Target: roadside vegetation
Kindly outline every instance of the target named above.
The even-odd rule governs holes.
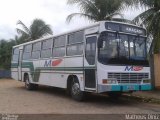
[[[17,32],[19,34],[14,36],[16,37],[9,40],[5,40],[5,39],[0,40],[0,69],[4,69],[9,70],[10,68],[12,52],[12,46],[24,43],[24,42],[28,42],[33,40],[41,38],[47,35],[52,35],[53,33],[52,29],[51,29],[50,25],[46,24],[43,20],[39,19],[34,19],[31,25],[28,27],[21,21],[19,20],[17,23],[17,27],[18,25]]]
[[[21,37],[23,38],[23,42],[27,42],[38,39],[47,35],[52,35],[53,33],[51,27],[50,29],[50,25],[46,24],[43,20],[39,19],[35,19],[32,24],[28,27],[21,21],[19,20],[17,24],[17,25],[21,26],[22,29],[18,28],[17,27],[17,32],[20,36]]]
[[[126,8],[125,4],[126,6],[130,5],[127,3],[126,4],[126,0],[68,0],[67,4],[70,5],[77,5],[79,8],[81,12],[77,13],[73,13],[68,16],[67,18],[67,22],[69,22],[75,17],[83,17],[89,20],[89,21],[98,22],[96,21],[110,20],[119,21],[128,22],[132,22],[129,20],[124,19],[123,14],[120,12]]]

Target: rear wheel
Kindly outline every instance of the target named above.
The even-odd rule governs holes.
[[[81,101],[84,100],[84,93],[85,92],[81,91],[79,82],[77,82],[79,81],[75,78],[74,77],[71,83],[71,89],[70,90],[72,98],[77,101]]]
[[[38,89],[38,85],[36,84],[34,84],[30,83],[29,76],[27,75],[26,74],[24,78],[25,82],[25,88],[28,90],[34,90]]]

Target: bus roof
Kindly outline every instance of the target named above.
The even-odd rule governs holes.
[[[30,44],[41,41],[45,40],[56,37],[64,35],[75,32],[87,29],[91,27],[94,27],[99,25],[100,23],[101,22],[96,22],[98,23],[95,23],[91,25],[87,26],[77,29],[66,32],[54,35],[49,36],[39,39],[28,42],[18,45],[12,47],[14,48],[19,47],[25,45]]]
[[[91,25],[87,26],[77,29],[66,32],[60,34],[48,36],[43,38],[39,39],[24,43],[19,45],[13,46],[13,48],[19,47],[22,46],[29,44],[30,44],[41,41],[49,39],[60,36],[68,34],[79,31],[87,29],[93,27],[100,25],[100,23],[109,22],[113,23],[117,23],[127,25],[133,26],[137,27],[142,28],[142,27],[132,24],[128,23],[113,21],[101,21],[97,22]]]

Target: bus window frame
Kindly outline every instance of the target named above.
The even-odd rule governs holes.
[[[67,58],[72,57],[78,57],[86,55],[85,54],[85,34],[84,30],[78,30],[80,31],[76,31],[68,34],[67,37],[66,50],[66,56]],[[68,49],[69,46],[73,46],[78,44],[81,44],[82,46],[82,54],[80,55],[74,54],[76,55],[68,55],[67,47]],[[82,42],[78,42],[72,43],[69,42],[69,36],[73,34],[80,33],[80,32],[83,33],[82,38]]]
[[[48,39],[41,41],[41,46],[40,59],[43,59],[52,58],[53,54],[52,48],[53,50],[53,45],[54,41],[53,38],[49,38],[51,39]],[[50,47],[50,48],[47,48],[43,49],[43,43],[46,41],[48,40],[52,41],[52,43]],[[44,51],[49,50],[50,49],[51,54],[50,57],[42,57],[42,51]]]
[[[17,48],[13,48],[12,53],[12,60],[13,62],[17,62],[18,64],[18,61],[20,53],[19,47],[15,47]],[[17,60],[13,60],[14,56],[15,55],[18,57]],[[15,49],[18,49],[18,53],[15,54]]]
[[[42,46],[42,41],[37,41],[39,42],[32,43],[32,48],[31,55],[31,59],[29,60],[37,60],[41,58],[41,54]],[[38,50],[33,50],[34,44],[37,44],[35,43],[40,43],[40,49]],[[38,58],[34,58],[32,57],[33,53],[34,52],[39,52],[39,57]]]
[[[24,49],[22,53],[23,55],[22,56],[22,60],[32,60],[32,54],[33,44],[31,42],[30,44],[24,45]],[[24,59],[24,54],[26,53],[30,53],[30,58],[28,59]],[[29,45],[31,45],[31,50],[29,51],[25,51],[25,47]]]

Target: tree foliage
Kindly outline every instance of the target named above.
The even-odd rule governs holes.
[[[17,33],[21,35],[21,38],[23,38],[25,42],[26,41],[30,41],[38,39],[47,35],[52,35],[53,33],[51,27],[50,29],[50,25],[46,24],[43,20],[39,19],[34,19],[36,20],[33,20],[32,24],[28,27],[21,21],[19,20],[17,24],[18,26],[19,24],[22,28],[23,29],[17,28]]]
[[[0,40],[0,69],[10,69],[11,60],[12,52],[12,46],[16,45],[16,41],[12,40],[6,41],[8,40]]]
[[[10,69],[11,60],[12,54],[12,47],[16,45],[21,44],[28,41],[34,40],[49,34],[52,34],[52,31],[49,25],[48,25],[43,21],[39,19],[35,19],[29,28],[22,22],[20,21],[19,20],[18,25],[19,25],[23,28],[21,29],[17,28],[17,32],[21,35],[19,36],[16,35],[15,38],[9,40],[5,40],[5,39],[0,40],[0,69]]]
[[[67,22],[69,22],[73,19],[71,18],[78,16],[86,18],[91,21],[95,21],[94,22],[98,21],[107,20],[111,20],[127,22],[132,22],[124,19],[123,16],[120,11],[124,9],[130,5],[131,3],[129,2],[128,4],[128,0],[68,0],[68,2],[66,2],[70,5],[77,5],[80,9],[81,12],[79,13],[74,13],[70,14],[67,18]],[[118,16],[122,17],[120,18],[122,19],[114,18]]]

